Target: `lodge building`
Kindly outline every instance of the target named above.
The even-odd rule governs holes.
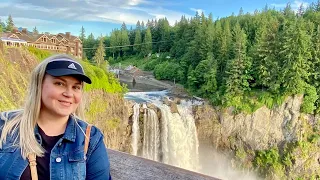
[[[27,31],[27,29],[22,29],[20,32],[18,29],[14,29],[12,32],[8,32],[0,33],[0,42],[5,46],[13,46],[17,47],[24,46],[30,46],[35,47],[39,49],[42,49],[59,53],[64,53],[72,55],[77,57],[82,58],[83,53],[82,48],[82,41],[77,37],[70,34],[70,32],[62,33],[55,35],[47,33],[43,34],[35,34]]]

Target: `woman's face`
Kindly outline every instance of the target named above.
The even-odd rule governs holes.
[[[71,76],[66,76],[54,77],[50,75],[46,74],[43,81],[42,88],[42,93],[41,98],[42,102],[41,107],[41,113],[49,114],[54,116],[61,117],[65,117],[76,111],[77,108],[81,101],[82,97],[82,90],[83,86],[81,81]]]

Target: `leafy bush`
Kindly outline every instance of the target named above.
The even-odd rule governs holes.
[[[85,90],[88,91],[89,91],[92,89],[100,89],[106,91],[104,92],[113,93],[124,93],[128,90],[125,87],[121,86],[120,82],[115,78],[113,74],[99,67],[92,65],[91,64],[87,62],[82,61],[79,63],[81,63],[86,73],[90,78],[92,80],[92,84],[90,85],[85,86]]]
[[[283,171],[284,173],[284,168],[281,162],[281,159],[277,148],[275,146],[274,148],[267,150],[257,151],[256,154],[254,161],[254,165],[259,168],[259,172],[261,175],[272,174],[274,173],[281,177],[283,177],[284,176]]]
[[[178,63],[175,63],[166,61],[162,63],[157,65],[156,66],[154,70],[155,77],[158,79],[165,80],[171,80],[180,81],[183,79],[184,75],[183,69],[180,67]]]
[[[317,92],[315,87],[311,85],[307,84],[305,88],[304,98],[303,103],[301,106],[301,111],[305,113],[313,113],[316,108],[315,103],[318,98]]]
[[[153,59],[149,61],[145,64],[144,69],[144,70],[149,71],[151,71],[155,69],[155,68],[159,63],[160,62],[156,59]]]

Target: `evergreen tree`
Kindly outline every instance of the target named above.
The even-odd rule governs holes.
[[[272,79],[277,77],[276,74],[278,74],[278,69],[277,54],[278,54],[277,47],[277,33],[279,26],[278,21],[275,19],[270,20],[267,23],[267,19],[261,19],[262,23],[259,28],[257,33],[256,44],[254,48],[253,74],[255,81],[254,85],[263,88],[263,87],[273,89],[275,92],[279,86],[279,84],[272,84],[276,83],[276,79]]]
[[[135,54],[139,54],[141,51],[141,45],[142,41],[141,36],[141,31],[140,29],[136,29],[134,44],[134,48],[133,46],[134,52]]]
[[[6,29],[6,31],[10,31],[11,32],[14,28],[14,23],[11,15],[9,15],[6,23],[7,24]]]
[[[306,32],[304,23],[302,19],[298,19],[287,26],[284,30],[283,36],[283,40],[281,43],[280,51],[281,69],[280,74],[282,74],[283,78],[282,82],[286,92],[290,94],[293,93],[293,94],[298,93],[303,93],[304,86],[306,81],[308,77],[308,68],[309,70],[308,62],[311,57],[310,47],[311,43],[311,38]]]
[[[152,53],[152,37],[150,28],[148,27],[146,31],[145,37],[143,43],[141,50],[141,52],[144,57],[148,55],[150,53]]]
[[[120,46],[124,46],[125,47],[121,47],[120,50],[120,55],[121,57],[125,55],[127,55],[127,54],[129,50],[130,40],[129,41],[128,31],[126,27],[125,23],[123,23],[121,29],[120,34],[121,32],[120,39]]]
[[[222,82],[225,76],[226,67],[227,61],[233,58],[233,54],[231,46],[232,42],[232,36],[230,28],[230,22],[228,19],[224,21],[223,24],[222,32],[221,33],[219,29],[217,29],[217,44],[221,45],[218,47],[217,48],[217,54],[218,72],[218,84],[222,86]],[[220,28],[218,23],[216,24],[217,28]]]
[[[91,49],[85,49],[84,52],[87,58],[88,58],[91,62],[94,55],[98,44],[95,38],[94,39],[94,35],[91,33],[85,41],[83,45],[83,46],[89,48],[93,48]]]
[[[216,96],[218,87],[217,80],[217,70],[218,66],[217,65],[217,61],[214,57],[212,52],[209,52],[206,60],[207,61],[209,62],[209,71],[205,74],[204,79],[205,82],[201,88],[201,93],[209,98],[213,101],[214,97]]]
[[[36,26],[33,28],[33,34],[39,34],[39,33]]]
[[[120,45],[119,30],[116,29],[111,32],[110,41],[111,51],[113,55],[113,59],[115,58],[115,54],[117,54],[119,48],[116,46],[119,46]]]
[[[93,62],[95,62],[98,66],[102,67],[102,65],[105,65],[105,55],[106,57],[104,44],[103,40],[105,39],[102,37],[101,37],[100,36],[99,45],[97,49],[93,58]]]
[[[136,22],[136,26],[135,30],[140,30],[141,31],[142,30],[139,19],[137,23]]]
[[[317,30],[313,38],[312,37],[313,42],[312,55],[312,57],[310,65],[311,65],[310,70],[311,70],[310,75],[310,80],[309,84],[313,85],[316,88],[318,96],[320,96],[320,25],[318,25]],[[319,113],[320,111],[320,98],[318,98],[316,102],[316,106],[317,108],[316,112]]]
[[[86,38],[85,31],[84,27],[82,26],[81,28],[79,37],[82,42],[84,42],[85,38]]]
[[[235,103],[240,103],[239,98],[241,99],[246,91],[250,90],[248,79],[249,81],[252,77],[249,75],[249,71],[251,64],[246,54],[246,35],[240,27],[239,23],[237,23],[234,28],[233,33],[234,48],[233,46],[234,54],[234,59],[230,59],[227,64],[226,78],[224,90],[225,90],[225,96],[223,102],[227,106],[231,105]]]

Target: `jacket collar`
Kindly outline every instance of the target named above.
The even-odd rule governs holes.
[[[62,138],[68,140],[72,142],[75,142],[76,136],[76,118],[74,116],[70,115],[69,118],[68,123],[67,121],[67,126],[64,134]]]
[[[76,118],[74,116],[70,115],[67,123],[66,129],[62,138],[72,142],[75,142],[76,136]],[[38,125],[36,125],[35,130],[34,130],[37,141],[41,144],[42,144],[42,141],[41,136],[39,132]]]

